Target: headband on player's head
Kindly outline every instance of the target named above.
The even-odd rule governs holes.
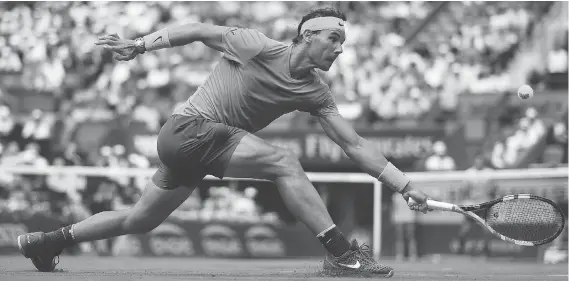
[[[303,34],[305,30],[318,31],[328,29],[337,30],[344,34],[345,32],[346,25],[345,21],[339,18],[335,17],[316,17],[318,18],[313,18],[306,21],[301,27],[300,34]]]

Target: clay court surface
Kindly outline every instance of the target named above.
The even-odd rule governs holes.
[[[194,258],[138,258],[122,257],[62,256],[55,273],[45,273],[37,272],[30,261],[20,256],[0,256],[0,281],[79,280],[150,280],[154,281],[171,280],[328,280],[359,280],[371,278],[343,277],[331,277],[323,275],[321,271],[321,261],[317,259],[301,259],[241,260]],[[567,264],[551,265],[538,264],[534,262],[517,262],[448,257],[444,257],[436,264],[428,260],[413,262],[398,262],[386,259],[385,263],[394,266],[396,273],[392,278],[386,280],[426,281],[447,280],[455,280],[544,281],[569,280]]]

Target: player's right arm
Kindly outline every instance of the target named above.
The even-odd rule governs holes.
[[[222,52],[224,51],[222,38],[223,34],[229,27],[224,26],[220,26],[202,23],[189,23],[182,25],[166,29],[165,29],[168,34],[170,42],[172,47],[187,45],[196,41],[199,41],[203,43],[207,46],[218,51]],[[144,41],[150,41],[158,36],[163,30],[156,32],[156,35],[150,34],[144,37]],[[149,50],[152,46],[152,42],[145,42],[145,43]]]
[[[186,45],[194,42],[199,41],[211,48],[224,53],[224,56],[228,59],[244,64],[250,59],[259,54],[266,44],[267,38],[261,33],[255,30],[232,27],[220,26],[202,23],[190,23],[163,29],[134,40],[122,39],[116,34],[101,36],[95,44],[103,46],[106,49],[116,52],[115,59],[120,60],[131,60],[139,54],[160,49]]]
[[[106,35],[99,37],[95,44],[103,46],[106,49],[116,52],[115,59],[120,60],[131,60],[139,54],[149,51],[186,45],[198,41],[200,41],[212,49],[223,52],[222,39],[224,31],[229,27],[200,23],[189,23],[169,28],[163,29],[133,40],[120,38],[118,34]]]

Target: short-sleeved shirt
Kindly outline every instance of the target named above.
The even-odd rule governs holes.
[[[297,110],[310,113],[315,116],[323,116],[339,113],[328,86],[322,82],[316,71],[312,70],[307,76],[300,79],[295,79],[290,76],[289,62],[293,46],[273,40],[256,30],[230,27],[223,32],[223,56],[215,68],[206,80],[186,102],[174,110],[174,114],[189,115],[199,115],[210,120],[243,129],[249,132],[255,132],[262,129],[281,116]]]

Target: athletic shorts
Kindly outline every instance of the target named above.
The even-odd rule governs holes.
[[[180,186],[194,186],[207,175],[211,175],[222,178],[233,153],[243,137],[248,133],[244,130],[208,120],[202,117],[198,116],[172,115],[160,130],[157,142],[158,155],[161,162],[158,171],[153,175],[152,180],[155,185],[163,189],[174,189]]]

